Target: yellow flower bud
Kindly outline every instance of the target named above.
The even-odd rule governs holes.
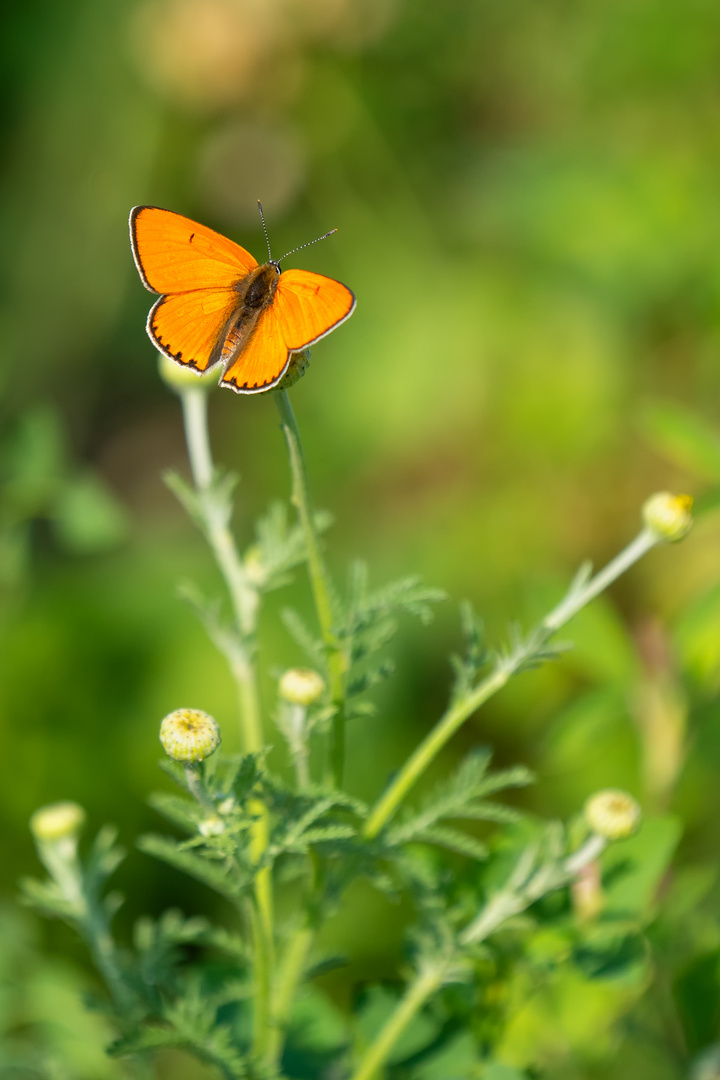
[[[54,842],[77,836],[85,822],[86,816],[84,809],[78,804],[70,801],[61,801],[38,809],[32,816],[30,822],[30,828],[36,840],[40,843]]]
[[[169,388],[177,393],[192,389],[202,389],[208,391],[212,390],[218,383],[219,372],[217,367],[204,374],[197,373],[193,368],[176,363],[163,353],[158,353],[158,370],[161,378]]]
[[[678,541],[684,538],[691,529],[693,522],[691,511],[693,503],[692,497],[688,495],[673,495],[667,492],[660,492],[651,496],[644,504],[642,508],[642,515],[645,526],[653,532],[658,539],[670,542]]]
[[[617,840],[627,838],[637,830],[641,819],[641,808],[634,798],[624,791],[616,789],[606,789],[598,792],[589,798],[585,805],[584,816],[589,826],[596,834],[609,840]]]
[[[294,668],[286,671],[280,679],[278,689],[279,696],[289,703],[307,707],[317,701],[323,693],[325,688],[325,682],[318,672],[310,669]]]
[[[216,721],[207,713],[194,709],[178,709],[166,716],[161,723],[160,732],[160,740],[167,754],[176,761],[187,762],[201,761],[212,754],[221,742],[220,728]]]

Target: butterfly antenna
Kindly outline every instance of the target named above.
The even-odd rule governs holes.
[[[282,261],[290,255],[296,252],[314,244],[332,235],[338,231],[337,229],[333,229],[312,241],[306,243],[288,252],[279,260],[277,260],[278,263]]]
[[[268,251],[268,255],[269,261],[272,261],[271,251],[269,238],[267,230],[262,206],[260,200],[258,200],[258,207],[265,237]]]

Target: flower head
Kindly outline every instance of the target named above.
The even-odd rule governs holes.
[[[325,682],[319,673],[311,669],[294,668],[285,671],[279,681],[278,692],[281,698],[290,703],[307,707],[317,701],[325,690]]]
[[[184,391],[195,389],[212,390],[218,383],[218,369],[213,369],[203,374],[199,373],[189,366],[184,366],[172,360],[165,353],[158,353],[158,370],[161,378],[170,389],[180,394]]]
[[[33,814],[30,820],[30,827],[34,837],[38,843],[51,843],[63,840],[76,838],[85,822],[86,816],[84,809],[77,803],[70,801],[60,801],[40,808]]]
[[[691,511],[693,503],[692,497],[688,495],[676,495],[666,492],[659,492],[647,499],[642,508],[642,515],[645,526],[654,533],[658,540],[673,542],[683,539],[691,529],[693,522]]]
[[[162,721],[160,729],[160,740],[167,754],[176,761],[185,762],[201,761],[212,754],[221,742],[220,728],[214,718],[202,711],[194,709],[178,709],[167,715]]]
[[[634,798],[624,791],[616,789],[606,789],[598,792],[589,798],[585,805],[584,816],[589,826],[596,834],[609,840],[617,840],[627,838],[635,832],[641,820],[641,808]]]

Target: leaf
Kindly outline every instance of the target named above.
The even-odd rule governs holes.
[[[488,772],[491,753],[486,750],[479,750],[465,758],[453,776],[439,785],[424,802],[420,811],[389,830],[387,839],[390,844],[401,844],[415,839],[444,819],[466,817],[471,819],[507,822],[518,819],[517,811],[485,802],[487,796],[501,790],[528,785],[533,779],[531,772],[524,765],[492,773]]]
[[[327,667],[326,650],[323,642],[313,635],[301,617],[294,609],[284,608],[281,612],[281,619],[291,636],[306,654],[313,665],[325,671]]]
[[[474,837],[455,829],[445,826],[435,826],[417,832],[413,837],[413,842],[423,842],[443,847],[469,857],[481,860],[485,859],[488,854],[487,846]]]
[[[196,834],[199,822],[203,820],[206,815],[194,801],[164,792],[154,792],[148,798],[149,805],[168,820],[192,834]]]
[[[169,838],[153,834],[147,834],[138,838],[137,845],[140,850],[172,865],[207,885],[222,895],[236,901],[252,880],[252,874],[237,864],[232,867],[191,850],[183,849],[177,842]]]
[[[162,475],[163,480],[168,488],[176,497],[191,518],[202,527],[203,521],[202,509],[197,493],[175,470],[167,470]]]

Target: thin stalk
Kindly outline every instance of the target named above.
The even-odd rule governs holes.
[[[477,944],[485,940],[509,919],[521,913],[543,896],[568,884],[587,866],[597,860],[607,846],[607,839],[593,833],[581,848],[568,857],[558,866],[541,867],[528,875],[522,863],[535,861],[536,849],[524,852],[507,885],[488,900],[482,910],[460,935],[459,941],[461,945]]]
[[[284,1042],[285,1033],[296,991],[302,977],[306,964],[308,955],[314,939],[314,930],[306,924],[293,934],[287,944],[279,970],[273,1000],[272,1028],[268,1053],[268,1059],[277,1063],[280,1058]]]
[[[505,686],[509,679],[546,645],[550,638],[578,612],[660,541],[657,535],[646,528],[597,575],[578,588],[572,586],[564,598],[543,620],[535,633],[529,636],[527,643],[499,661],[494,670],[469,693],[451,706],[428,735],[412,754],[375,807],[368,820],[365,830],[366,837],[374,838],[393,815],[406,795],[451,737],[474,712]]]
[[[351,1080],[371,1080],[385,1061],[391,1050],[414,1017],[433,993],[442,985],[445,973],[442,966],[438,965],[421,970],[373,1042],[363,1056],[357,1069],[352,1075]]]
[[[328,658],[329,691],[335,711],[332,723],[328,780],[338,787],[342,784],[344,769],[345,739],[344,678],[346,667],[346,659],[333,632],[334,622],[331,582],[322,554],[309,487],[306,465],[299,431],[293,409],[286,391],[277,390],[275,396],[289,453],[293,481],[291,500],[296,508],[306,543],[310,580],[319,623]]]
[[[237,635],[230,655],[226,652],[238,690],[240,706],[241,732],[246,752],[260,752],[264,745],[255,657],[259,596],[248,580],[229,525],[231,513],[227,494],[217,488],[209,436],[206,391],[187,388],[181,395],[188,454],[205,533],[227,587],[232,605]],[[272,875],[270,867],[263,867],[255,876],[255,898],[257,909],[257,923],[254,927],[255,948],[256,1014],[255,1049],[259,1053],[268,1036],[256,1025],[269,1023],[269,997],[274,955]],[[256,864],[260,861],[268,844],[269,826],[266,808],[259,802],[252,802],[251,809],[256,816],[251,839],[251,856]]]

